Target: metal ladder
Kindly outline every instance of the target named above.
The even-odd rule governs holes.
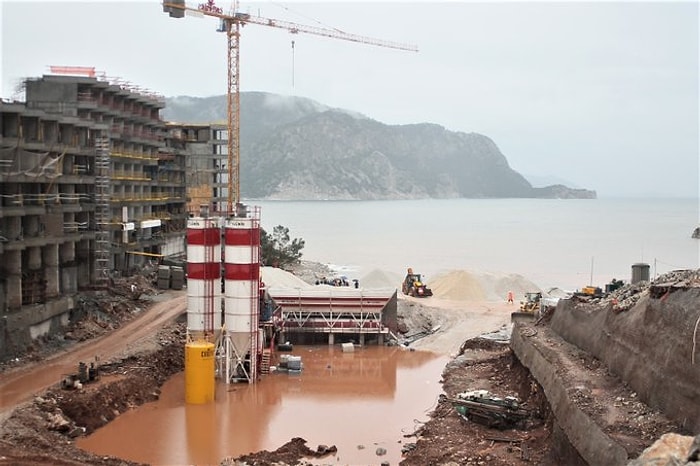
[[[270,372],[271,355],[272,351],[268,348],[264,348],[262,352],[261,359],[260,370],[261,374],[269,374]]]
[[[220,257],[215,260],[214,253],[215,245],[211,244],[212,240],[210,233],[212,226],[212,222],[209,218],[205,218],[204,241],[204,256],[205,265],[204,282],[206,299],[204,305],[204,332],[207,338],[212,338],[214,331],[214,312],[216,311],[215,298],[215,286],[220,286],[220,280],[215,279],[220,275],[214,273],[214,276],[210,276],[212,273],[211,264],[215,263],[220,266]],[[219,231],[218,235],[221,236]]]
[[[94,250],[95,258],[95,286],[107,288],[109,284],[110,254],[111,247],[109,226],[110,222],[110,161],[109,138],[105,136],[100,136],[95,139],[96,156],[95,161],[95,246]]]

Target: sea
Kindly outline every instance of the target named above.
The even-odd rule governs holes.
[[[456,270],[503,275],[518,274],[545,290],[557,288],[571,292],[590,285],[603,287],[613,279],[631,281],[633,264],[647,264],[650,280],[671,270],[699,268],[700,240],[692,238],[693,230],[700,225],[699,201],[694,198],[652,199],[604,198],[600,199],[444,199],[373,201],[243,201],[249,205],[261,206],[261,227],[269,233],[278,225],[288,228],[290,237],[303,239],[302,259],[326,264],[339,274],[358,279],[376,270],[404,276],[409,266],[429,282],[430,278]]]

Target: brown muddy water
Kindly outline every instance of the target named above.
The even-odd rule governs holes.
[[[159,400],[127,412],[86,438],[77,441],[78,447],[92,452],[156,465],[217,464],[224,458],[264,450],[274,450],[294,437],[302,437],[313,450],[320,444],[337,446],[338,452],[313,463],[340,465],[378,465],[384,460],[395,466],[401,459],[401,449],[404,444],[415,442],[415,437],[403,438],[416,430],[435,406],[441,390],[440,379],[447,357],[424,351],[410,351],[397,347],[363,347],[344,354],[340,347],[296,346],[291,354],[301,356],[304,370],[299,374],[271,373],[254,385],[217,383],[215,402],[207,405],[188,405],[184,403],[184,373],[177,374],[165,383]],[[376,455],[379,448],[386,449],[386,455]]]

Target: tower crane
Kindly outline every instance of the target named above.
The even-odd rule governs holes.
[[[175,18],[183,18],[187,12],[221,19],[218,32],[225,32],[227,36],[228,85],[227,92],[228,165],[228,192],[227,209],[230,214],[240,202],[240,59],[239,48],[241,27],[247,24],[253,24],[287,30],[293,34],[303,33],[371,45],[409,51],[419,51],[415,45],[405,44],[351,34],[333,29],[299,24],[291,22],[252,15],[236,11],[235,6],[230,14],[225,14],[222,8],[218,7],[213,0],[209,0],[194,7],[187,5],[184,0],[172,0],[163,2],[163,11]]]

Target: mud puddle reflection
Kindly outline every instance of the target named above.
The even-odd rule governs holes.
[[[262,450],[274,450],[294,437],[302,437],[313,450],[320,444],[337,446],[338,454],[321,459],[321,464],[380,464],[383,460],[395,465],[400,461],[402,445],[416,441],[402,436],[413,432],[434,406],[441,390],[439,379],[448,358],[431,353],[391,347],[366,347],[344,354],[339,347],[306,347],[296,346],[292,354],[301,356],[304,368],[301,374],[274,373],[263,377],[256,385],[217,383],[215,403],[207,405],[185,405],[184,400],[184,374],[177,374],[164,384],[160,400],[123,414],[111,423],[76,443],[81,448],[92,452],[156,465],[217,464],[224,458]],[[386,449],[386,455],[377,456],[378,448]]]

